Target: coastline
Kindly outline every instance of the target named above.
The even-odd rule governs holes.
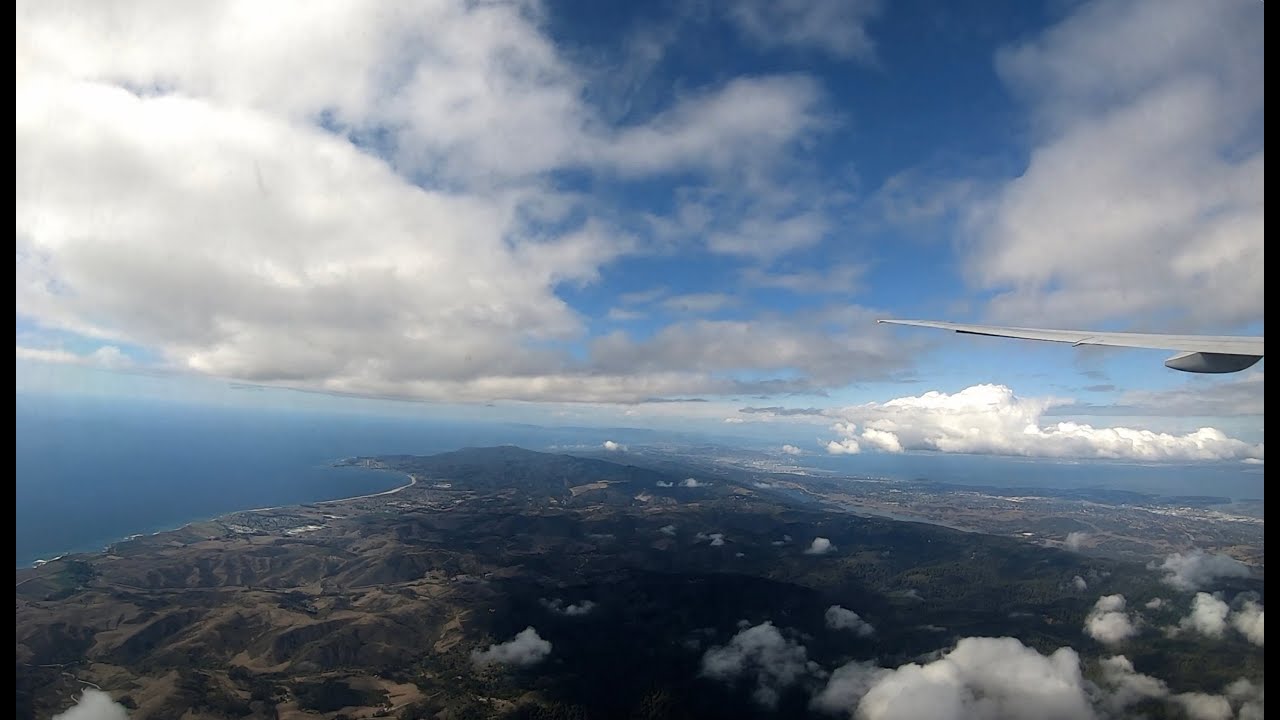
[[[295,503],[237,511],[194,522],[211,521],[222,517],[240,512],[259,512],[283,509],[308,505],[323,505],[394,494],[415,485],[417,481],[416,475],[406,474],[410,481],[403,485],[384,491],[356,496],[339,498],[306,503]]]
[[[270,511],[314,505],[325,505],[394,494],[413,486],[418,482],[415,475],[401,473],[409,478],[409,482],[384,491],[317,501],[289,503],[275,506],[228,511],[211,516],[193,518],[174,526],[134,533],[111,540],[101,545],[95,542],[77,549],[66,549],[49,558],[40,558],[16,563],[15,571],[35,569],[49,563],[58,561],[74,555],[97,554],[108,552],[114,545],[141,537],[179,531],[197,523],[212,522],[237,513]],[[399,472],[385,468],[372,467],[364,468],[383,472]],[[344,466],[331,465],[327,467],[339,468]]]

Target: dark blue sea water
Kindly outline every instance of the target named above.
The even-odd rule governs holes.
[[[194,407],[158,403],[73,401],[62,398],[18,396],[16,419],[16,560],[18,567],[68,552],[93,551],[132,534],[153,532],[239,510],[348,497],[392,488],[405,482],[403,476],[375,470],[329,467],[333,461],[348,456],[402,453],[427,454],[468,446],[510,444],[545,447],[548,435],[532,428],[265,410]]]

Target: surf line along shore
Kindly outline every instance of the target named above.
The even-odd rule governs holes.
[[[380,492],[357,496],[333,499],[308,503],[294,503],[278,506],[265,507],[246,510],[238,512],[258,512],[281,509],[291,507],[296,507],[300,505],[323,505],[395,494],[415,485],[418,479],[416,475],[408,474],[409,482],[401,486]]]

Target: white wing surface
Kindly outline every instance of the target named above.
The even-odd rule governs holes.
[[[951,330],[960,333],[1086,345],[1171,350],[1183,353],[1165,362],[1166,366],[1182,371],[1208,373],[1236,372],[1251,366],[1264,356],[1262,336],[1224,336],[1182,335],[1009,327],[955,323],[938,321],[883,319],[876,322]]]

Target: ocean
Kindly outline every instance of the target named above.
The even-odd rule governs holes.
[[[467,446],[528,443],[531,448],[546,445],[536,429],[274,410],[208,408],[151,402],[99,402],[19,395],[16,403],[16,565],[20,567],[69,552],[96,551],[129,535],[155,532],[240,510],[334,499],[382,491],[403,484],[403,476],[378,470],[330,467],[335,460],[356,455],[429,454]]]

